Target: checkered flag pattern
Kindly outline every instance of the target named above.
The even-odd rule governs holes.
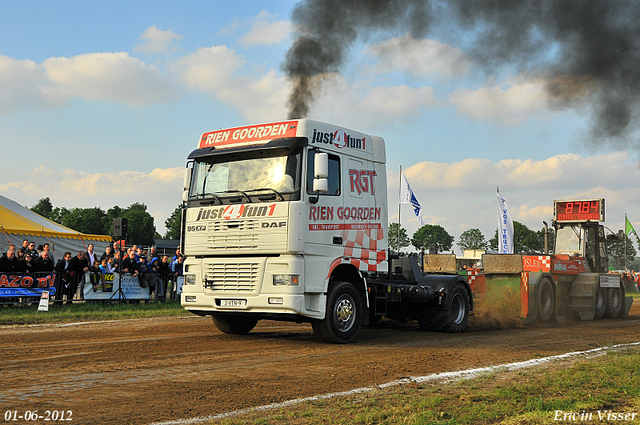
[[[347,230],[343,231],[342,235],[345,242],[345,247],[344,256],[349,258],[348,262],[356,266],[359,270],[372,272],[377,271],[379,264],[387,260],[387,253],[385,249],[378,249],[378,241],[381,241],[384,237],[383,229],[367,229],[363,230]]]
[[[475,282],[478,275],[479,275],[480,271],[479,269],[469,269],[471,270],[467,270],[467,278],[468,282],[470,285],[474,283]]]
[[[551,269],[551,257],[549,256],[539,256],[537,257],[541,264],[542,265],[541,269],[544,271],[550,271]]]

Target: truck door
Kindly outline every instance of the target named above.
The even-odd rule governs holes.
[[[332,260],[343,255],[344,251],[343,237],[344,221],[343,210],[344,206],[342,160],[340,156],[329,153],[328,193],[318,195],[313,190],[314,168],[314,159],[316,151],[309,149],[307,159],[307,198],[309,202],[307,245],[304,250],[308,260],[314,261],[311,257],[315,255],[324,257]],[[318,202],[313,202],[315,197]]]

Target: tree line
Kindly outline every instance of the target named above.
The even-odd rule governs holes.
[[[156,230],[153,216],[147,210],[147,206],[143,203],[134,203],[125,208],[114,206],[105,211],[101,207],[79,208],[54,207],[49,197],[40,199],[30,210],[46,218],[80,233],[113,236],[113,219],[118,218],[126,218],[128,226],[128,242],[148,246],[154,244],[154,239],[163,238]],[[164,239],[178,239],[180,234],[180,215],[183,207],[178,206],[171,216],[164,222],[168,232],[164,235]]]
[[[390,223],[388,233],[389,246],[397,251],[411,245],[417,250],[427,249],[434,243],[438,252],[443,252],[452,250],[454,239],[442,226],[429,224],[421,227],[409,238],[406,230],[397,223]],[[545,250],[545,228],[536,231],[517,221],[513,221],[514,227],[514,252],[525,254],[543,254]],[[628,268],[640,269],[640,259],[636,258],[637,252],[631,239],[619,241],[611,241],[607,243],[607,248],[611,266],[617,269],[622,269],[627,263]],[[473,228],[463,232],[456,244],[461,253],[467,249],[498,251],[498,230],[496,229],[494,236],[488,241],[479,229]],[[555,235],[554,229],[550,228],[547,233],[549,252],[553,250]],[[626,246],[626,263],[625,262],[625,244]]]

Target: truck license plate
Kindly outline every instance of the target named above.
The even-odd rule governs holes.
[[[242,307],[246,306],[247,302],[247,300],[241,299],[223,299],[221,300],[220,301],[220,306],[223,307]]]

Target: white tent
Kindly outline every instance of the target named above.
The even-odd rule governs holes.
[[[85,251],[90,243],[94,243],[94,250],[99,256],[112,241],[111,236],[82,234],[45,218],[9,199],[0,195],[0,254],[6,252],[9,245],[14,244],[19,250],[24,239],[35,242],[36,246],[49,242],[55,260],[61,259],[67,250],[74,255],[79,251]]]

